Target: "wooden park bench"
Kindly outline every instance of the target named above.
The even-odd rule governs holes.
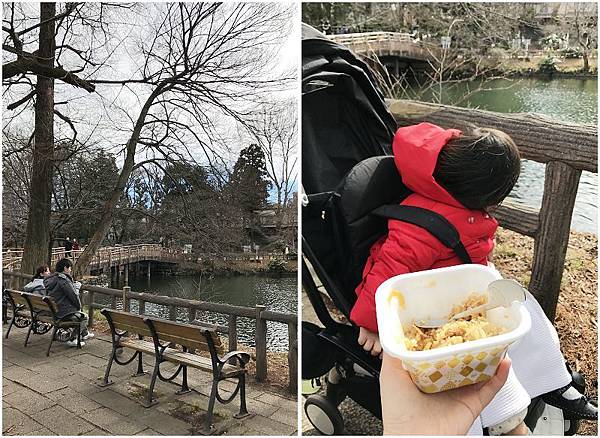
[[[223,347],[215,329],[180,323],[144,315],[140,316],[125,312],[107,309],[102,309],[101,313],[105,316],[111,329],[112,343],[112,350],[101,386],[110,385],[109,376],[112,363],[127,365],[137,358],[137,372],[134,376],[144,374],[142,359],[142,353],[155,355],[155,363],[146,400],[142,403],[144,407],[149,407],[159,402],[152,397],[157,377],[163,381],[172,381],[182,372],[181,388],[176,393],[181,394],[189,392],[187,377],[187,368],[192,367],[212,373],[213,379],[206,418],[202,433],[211,434],[214,405],[216,400],[224,404],[231,402],[239,391],[240,397],[240,409],[234,418],[241,418],[248,415],[245,396],[245,366],[250,360],[249,354],[238,351],[224,353]],[[238,378],[237,387],[228,398],[220,397],[218,383],[226,378]],[[161,374],[160,365],[164,362],[170,362],[179,365],[171,376],[166,377]],[[127,360],[119,360],[117,350],[122,348],[132,349],[136,352]],[[195,354],[195,350],[209,352],[210,358]],[[127,335],[138,335],[133,338]]]
[[[52,345],[57,336],[57,331],[62,330],[67,331],[72,329],[77,330],[77,339],[78,343],[77,347],[81,348],[81,337],[78,329],[82,321],[85,317],[84,313],[78,312],[71,313],[62,317],[58,317],[58,306],[52,297],[8,289],[5,289],[3,294],[7,299],[12,309],[12,315],[6,335],[7,339],[13,326],[21,328],[29,327],[24,345],[27,346],[31,333],[42,335],[53,329],[46,356],[49,356]]]

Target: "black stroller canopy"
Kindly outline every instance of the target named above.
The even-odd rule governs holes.
[[[369,67],[346,48],[328,39],[314,28],[303,23],[302,32],[302,87],[303,99],[302,172],[303,188],[307,194],[323,192],[333,190],[352,167],[364,159],[372,156],[389,154],[391,150],[391,141],[396,128],[396,123],[387,109],[382,95],[374,86],[374,79]]]

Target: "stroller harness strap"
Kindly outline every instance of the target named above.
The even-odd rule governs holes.
[[[438,213],[419,207],[400,205],[384,205],[373,210],[372,214],[383,218],[400,220],[423,228],[439,240],[445,246],[453,250],[460,260],[466,264],[471,264],[472,260],[461,241],[458,231],[448,220]]]

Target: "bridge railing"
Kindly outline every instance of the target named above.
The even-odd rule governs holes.
[[[297,336],[298,318],[296,314],[290,314],[269,310],[264,305],[258,305],[253,308],[240,306],[179,298],[131,291],[129,287],[125,287],[121,290],[83,284],[80,290],[85,293],[83,302],[88,306],[88,316],[90,325],[94,323],[95,315],[94,310],[105,308],[120,309],[130,312],[132,301],[137,303],[137,314],[149,314],[146,304],[150,303],[163,307],[168,313],[168,318],[174,321],[178,320],[178,309],[185,309],[185,322],[197,321],[197,311],[203,311],[210,312],[214,314],[227,315],[227,326],[217,325],[217,331],[227,336],[230,351],[236,350],[238,346],[238,318],[247,318],[255,320],[255,329],[254,344],[256,359],[256,366],[255,377],[257,381],[265,381],[268,377],[267,341],[268,321],[287,325],[288,339],[288,385],[290,390],[295,392],[297,387],[297,370],[298,354]],[[24,283],[30,280],[32,276],[13,271],[3,270],[3,288],[11,287],[19,290]],[[110,305],[98,303],[95,299],[100,295],[110,297]]]
[[[346,45],[361,44],[365,43],[397,41],[398,42],[415,42],[409,33],[385,32],[366,32],[364,33],[354,33],[346,34],[328,35],[328,38],[338,43]]]
[[[426,60],[439,51],[439,46],[434,44],[415,41],[411,35],[407,33],[387,32],[367,32],[363,33],[359,33],[335,35],[328,35],[329,38],[337,43],[344,45],[351,50],[359,54],[368,55],[373,53],[379,56],[403,56],[422,60]]]
[[[544,190],[540,210],[507,198],[493,214],[503,227],[534,238],[534,251],[531,277],[529,289],[538,300],[550,319],[554,319],[560,288],[569,237],[572,214],[582,171],[598,172],[597,125],[584,125],[556,120],[536,114],[504,114],[476,109],[464,108],[405,100],[389,100],[388,105],[399,126],[407,126],[422,122],[430,122],[446,128],[468,130],[470,126],[490,127],[504,131],[515,141],[523,158],[545,164]]]
[[[101,247],[92,260],[92,264],[97,266],[105,264],[121,263],[121,264],[136,260],[142,260],[145,258],[159,258],[162,260],[174,260],[183,258],[183,251],[179,249],[162,247],[160,244],[139,244],[133,245],[107,247]],[[24,248],[9,248],[2,251],[2,264],[4,269],[19,270]],[[75,264],[86,247],[76,250],[66,251],[65,247],[56,247],[52,249],[51,260],[51,265],[54,266],[59,260],[68,256]]]

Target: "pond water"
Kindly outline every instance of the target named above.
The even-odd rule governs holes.
[[[210,279],[199,276],[169,276],[153,275],[149,281],[146,277],[138,277],[130,276],[129,283],[132,291],[154,293],[158,295],[163,295],[250,307],[257,305],[264,305],[268,310],[297,314],[297,277],[276,278],[257,276],[218,277]],[[267,351],[287,351],[288,345],[288,330],[286,324],[275,322],[267,322]],[[254,347],[255,319],[237,318],[238,342]],[[196,318],[212,323],[227,325],[227,316],[206,312],[198,311]],[[168,318],[168,309],[164,306],[146,303],[146,312],[156,316]],[[178,321],[187,322],[187,309],[178,309]],[[131,307],[132,312],[138,312],[137,303],[132,300]],[[122,285],[113,284],[112,287],[122,287]]]
[[[493,90],[476,92],[460,103],[455,103],[470,91],[477,88],[478,83],[474,82],[461,84],[443,95],[443,103],[465,106],[504,113],[533,112],[546,115],[560,120],[586,124],[597,124],[598,116],[598,79],[558,78],[554,79],[534,78],[526,79],[500,79],[486,83],[484,88],[494,88]],[[582,172],[571,225],[574,230],[597,233],[597,191],[598,181],[597,174]],[[522,172],[518,182],[510,196],[539,209],[543,192],[545,166],[537,162],[525,161],[522,167]],[[431,100],[431,96],[424,95],[419,100]]]

